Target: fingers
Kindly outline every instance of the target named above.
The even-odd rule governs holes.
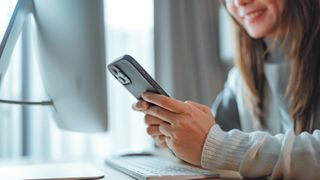
[[[167,110],[158,106],[150,106],[147,110],[143,111],[147,114],[154,117],[162,120],[168,123],[172,124],[176,124],[177,114]]]
[[[212,112],[211,111],[211,109],[207,106],[201,104],[191,101],[185,101],[185,103],[189,104],[197,108],[206,113]]]
[[[161,133],[161,134],[166,136],[167,137],[171,137],[172,135],[171,136],[172,132],[172,128],[171,125],[167,124],[163,124],[159,125],[159,130]]]
[[[152,125],[147,127],[147,133],[152,136],[154,136],[152,137],[162,135],[167,136],[171,136],[171,132],[172,130],[171,125],[164,123],[163,123],[159,125]]]
[[[139,102],[133,104],[132,107],[134,110],[139,111],[144,111],[150,107],[150,104],[148,102],[141,100],[137,101]]]
[[[152,104],[154,104],[168,110],[169,111],[177,113],[181,113],[185,112],[185,106],[183,102],[176,100],[173,99],[169,97],[162,95],[151,93],[143,93],[142,96],[143,99],[148,102]]]
[[[168,148],[171,149],[174,154],[175,152],[175,150],[173,146],[172,139],[171,137],[165,137],[165,141]]]
[[[152,136],[155,136],[164,135],[160,132],[159,125],[151,125],[153,126],[148,126],[147,129],[147,133]]]
[[[155,137],[155,141],[156,141],[158,145],[164,148],[168,148],[168,146],[166,142],[166,136],[162,135],[157,136]]]
[[[147,129],[148,134],[152,136],[158,145],[164,148],[168,148],[168,146],[166,142],[166,136],[161,133],[159,129],[159,126],[149,126]]]
[[[171,128],[169,124],[163,124],[159,125],[152,125],[147,127],[147,133],[152,136],[154,137],[157,136],[161,135],[162,136],[171,136],[170,132],[171,130]]]
[[[158,118],[147,114],[146,116],[145,114],[145,123],[150,126],[151,125],[159,125],[163,123],[168,123]]]
[[[153,137],[156,142],[158,146],[160,146],[164,148],[168,148],[168,146],[166,142],[166,137],[160,130],[160,126],[161,124],[165,124],[170,125],[166,122],[160,119],[150,115],[146,115],[145,117],[145,121],[147,125],[148,123],[147,133]]]

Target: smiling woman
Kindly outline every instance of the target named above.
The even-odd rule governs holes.
[[[211,113],[209,107],[190,101],[181,101],[152,93],[144,94],[143,99],[133,106],[135,110],[143,112],[148,126],[147,132],[161,145],[172,150],[176,156],[191,164],[198,165],[208,169],[222,169],[239,171],[242,176],[252,178],[265,177],[291,179],[317,179],[320,175],[319,169],[320,151],[320,71],[320,0],[307,1],[303,0],[221,0],[235,22],[235,32],[237,48],[236,66],[230,72],[224,88],[214,103]],[[158,106],[150,106],[154,103]]]

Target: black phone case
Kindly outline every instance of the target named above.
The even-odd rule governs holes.
[[[132,95],[133,95],[138,99],[142,99],[141,95],[145,92],[151,92],[164,95],[169,96],[156,82],[142,67],[134,58],[128,55],[124,55],[108,65],[108,69],[113,76],[130,91]]]

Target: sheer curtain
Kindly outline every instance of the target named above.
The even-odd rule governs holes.
[[[228,67],[222,60],[219,53],[220,46],[219,37],[219,9],[220,5],[219,1],[205,0],[155,0],[155,51],[156,73],[157,80],[162,84],[169,94],[178,99],[185,100],[193,100],[210,106],[216,96],[222,89],[228,71]]]
[[[104,158],[116,152],[134,150],[138,151],[143,150],[153,150],[153,141],[146,133],[142,114],[137,113],[131,110],[131,104],[136,101],[125,89],[108,74],[108,78],[109,132],[90,135],[65,131],[57,128],[48,108],[40,107],[28,107],[22,108],[18,106],[0,105],[0,157],[17,157],[22,155],[31,157],[47,159],[83,159],[87,158],[100,157]],[[154,57],[153,48],[153,1],[147,0],[105,0],[105,20],[107,36],[107,63],[124,54],[129,54],[137,58],[144,67],[152,74],[154,73],[153,61]],[[18,62],[12,62],[5,82],[1,92],[1,97],[7,99],[21,99],[22,92],[28,92],[27,97],[30,100],[42,100],[47,98],[42,84],[39,72],[32,49],[32,35],[34,32],[33,25],[35,21],[31,19],[23,34],[21,49],[28,52],[23,53],[23,58],[19,57],[20,52],[14,52]],[[21,77],[29,84],[25,87],[22,87],[23,91],[18,87],[22,84]]]

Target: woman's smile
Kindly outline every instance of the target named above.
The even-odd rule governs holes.
[[[242,26],[248,33],[252,38],[263,38],[274,35],[277,29],[276,28],[281,18],[282,13],[284,4],[282,0],[250,0],[252,1],[235,0],[235,1],[227,3],[227,8],[230,13]]]
[[[253,24],[258,22],[264,18],[265,16],[264,17],[266,10],[267,9],[261,9],[259,10],[255,10],[250,12],[243,15],[242,18],[245,24],[249,24],[247,25]]]

